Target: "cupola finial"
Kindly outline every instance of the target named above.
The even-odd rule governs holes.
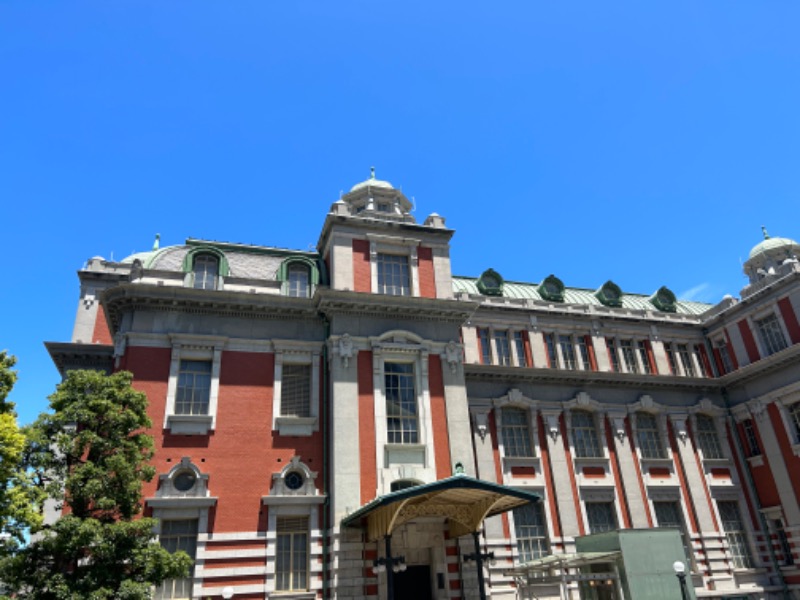
[[[155,238],[152,249],[154,251],[159,249],[160,236],[161,235],[157,233],[155,237]]]
[[[371,179],[374,180],[375,178],[375,168],[373,165],[371,168]]]
[[[761,227],[763,234],[765,240],[771,239],[764,225]]]

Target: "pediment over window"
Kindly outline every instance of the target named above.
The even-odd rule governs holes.
[[[317,472],[311,471],[307,464],[301,461],[299,456],[295,455],[285,467],[278,473],[272,474],[272,487],[270,492],[270,496],[317,496],[319,493],[315,483],[317,476]]]
[[[208,485],[209,474],[202,473],[198,467],[191,461],[190,457],[182,457],[180,463],[171,468],[169,472],[159,476],[159,487],[156,493],[156,498],[200,498],[209,496]]]

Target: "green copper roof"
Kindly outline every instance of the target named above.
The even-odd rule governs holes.
[[[538,290],[539,284],[504,281],[503,297],[514,299],[526,299],[547,302],[540,294]],[[596,290],[565,287],[563,304],[604,306],[595,295]],[[621,309],[657,311],[657,309],[649,300],[649,295],[631,294],[626,292],[622,297],[622,304]],[[453,276],[453,289],[456,294],[464,292],[472,295],[481,296],[477,286],[477,278]],[[710,309],[713,305],[704,303],[678,300],[676,313],[681,314],[699,315]]]
[[[371,166],[371,177],[368,179],[355,185],[351,188],[350,192],[369,186],[372,187],[376,187],[388,189],[395,189],[390,182],[382,180],[377,180],[375,177],[375,168]]]
[[[769,237],[758,244],[750,251],[749,258],[751,259],[760,254],[769,252],[773,250],[784,249],[788,251],[793,247],[800,248],[797,242],[789,238],[773,237]]]

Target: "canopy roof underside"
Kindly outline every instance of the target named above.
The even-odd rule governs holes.
[[[480,480],[464,475],[456,475],[428,484],[423,484],[378,497],[342,520],[342,527],[366,527],[368,539],[374,541],[391,534],[402,525],[416,518],[427,517],[440,517],[448,520],[450,536],[457,537],[477,531],[485,518],[540,500],[540,495]]]
[[[575,568],[598,563],[606,563],[614,561],[621,555],[621,551],[607,551],[603,552],[585,552],[551,555],[536,559],[504,571],[504,575],[521,576],[528,575],[534,572],[558,569]]]

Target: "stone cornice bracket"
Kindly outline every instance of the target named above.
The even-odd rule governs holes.
[[[688,437],[687,424],[687,415],[682,413],[670,414],[669,419],[677,437],[685,446]]]
[[[458,370],[458,366],[462,363],[463,357],[462,346],[451,339],[447,344],[444,352],[442,356],[450,367],[451,373],[455,374]]]
[[[609,412],[607,415],[612,425],[614,433],[620,443],[623,443],[626,436],[625,419],[625,413],[613,413]]]
[[[541,413],[545,421],[547,432],[554,443],[556,442],[560,431],[558,419],[562,411],[558,410],[542,410]]]
[[[345,332],[340,338],[338,342],[338,352],[343,366],[346,370],[349,366],[349,361],[354,355],[354,345],[351,336]]]
[[[482,410],[476,410],[472,411],[475,428],[482,442],[484,442],[488,429],[488,420],[489,408]]]

